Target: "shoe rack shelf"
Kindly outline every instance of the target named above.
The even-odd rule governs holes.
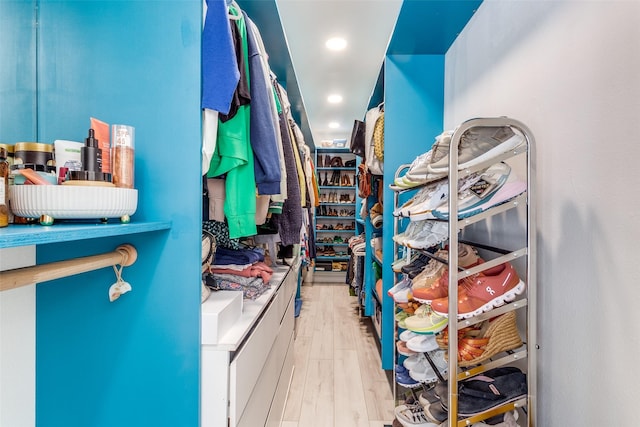
[[[347,242],[356,232],[356,189],[355,185],[356,167],[356,156],[345,148],[317,148],[316,153],[316,170],[319,187],[320,205],[315,209],[314,221],[316,256],[315,271],[346,272],[349,256],[347,248]],[[325,241],[335,235],[331,242]]]
[[[458,197],[448,197],[448,220],[443,220],[448,226],[448,260],[439,259],[439,263],[445,260],[447,270],[458,274],[448,274],[447,288],[448,292],[448,330],[468,328],[514,311],[523,345],[506,351],[500,351],[480,364],[468,365],[458,361],[458,357],[449,357],[447,390],[448,406],[448,419],[442,425],[459,427],[466,426],[509,411],[519,410],[526,423],[521,418],[519,425],[536,426],[537,367],[536,352],[537,347],[536,314],[537,291],[536,286],[535,238],[536,234],[534,185],[535,169],[534,138],[529,129],[521,122],[506,117],[473,119],[460,124],[455,130],[451,138],[450,147],[459,147],[461,138],[467,131],[483,127],[510,127],[521,132],[525,141],[514,149],[462,170],[458,166],[458,156],[449,156],[448,175],[440,180],[448,180],[448,195],[457,195],[459,179],[463,178],[503,160],[521,166],[517,175],[526,182],[526,192],[475,215],[459,219]],[[459,383],[495,368],[515,365],[526,374],[526,396],[521,394],[507,403],[463,417],[458,417],[460,400]],[[520,278],[526,286],[524,292],[511,300],[478,315],[462,318],[458,314],[459,303],[458,296],[459,289],[464,289],[466,279],[476,279],[489,269],[512,262]],[[476,249],[485,261],[471,268],[462,268],[459,264],[459,243],[469,245]],[[458,354],[460,333],[447,333],[445,344],[447,355]],[[418,190],[430,183],[425,182],[422,186],[402,189],[392,186],[394,210],[398,208],[401,194]],[[405,247],[404,254],[409,260],[416,251],[432,259],[437,259],[429,250]],[[493,246],[493,242],[520,241],[523,246],[516,249],[507,249]],[[505,219],[507,215],[516,216],[518,224],[510,229],[503,228],[512,222]],[[420,384],[403,394],[416,395],[416,390],[427,390],[426,385]],[[398,259],[402,245],[394,242],[394,258]],[[401,219],[395,217],[394,222],[394,234],[398,234]],[[520,236],[508,238],[503,237],[515,233]],[[436,340],[444,335],[442,331],[436,335]],[[494,290],[487,287],[487,293],[492,295]],[[402,165],[396,175],[408,166]],[[431,364],[429,353],[424,354]],[[394,275],[394,282],[398,282],[398,275]],[[395,313],[401,311],[396,304]],[[395,345],[395,341],[386,345]],[[516,213],[508,212],[517,209]]]

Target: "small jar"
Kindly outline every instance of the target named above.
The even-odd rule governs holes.
[[[0,227],[7,227],[9,223],[9,204],[8,200],[9,192],[9,185],[8,181],[9,173],[9,164],[7,160],[7,149],[3,147],[0,147]]]
[[[55,166],[55,162],[53,152],[54,145],[35,142],[19,142],[14,145],[14,164],[36,164],[48,166]]]
[[[6,159],[9,164],[9,168],[10,167],[14,164],[14,145],[10,144],[0,143],[0,148],[5,148],[7,152],[7,159]]]

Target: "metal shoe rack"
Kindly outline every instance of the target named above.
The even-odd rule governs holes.
[[[468,169],[458,170],[458,155],[449,155],[449,195],[458,195],[458,179],[513,157],[514,161],[525,158],[527,191],[504,204],[496,206],[476,215],[458,219],[458,197],[448,197],[449,220],[448,293],[448,316],[449,320],[448,355],[457,355],[448,359],[448,407],[449,415],[447,425],[451,427],[463,427],[518,408],[526,415],[526,426],[532,427],[536,425],[537,373],[536,351],[538,347],[536,325],[536,257],[535,184],[535,142],[532,133],[522,122],[506,117],[471,119],[460,124],[453,133],[450,147],[458,147],[462,136],[468,130],[475,127],[498,127],[509,126],[523,132],[525,143],[508,152]],[[520,278],[526,283],[526,292],[514,301],[467,319],[451,321],[458,318],[458,281],[504,263],[517,260],[524,271],[518,271]],[[458,419],[458,383],[492,369],[515,363],[526,365],[527,387],[527,397],[488,410],[471,417]],[[511,311],[516,311],[524,326],[523,348],[500,353],[480,365],[462,369],[458,364],[458,334],[450,332],[471,326]],[[513,209],[522,208],[519,212],[524,219],[523,247],[512,250],[463,239],[461,234],[467,226],[481,222]],[[465,243],[496,256],[475,267],[464,269],[458,266],[458,243]],[[394,191],[394,210],[398,207],[401,193],[418,190],[423,186]],[[441,382],[443,379],[426,352],[427,359]],[[394,218],[394,234],[399,232],[399,220]],[[504,230],[485,228],[495,234]],[[419,252],[443,262],[426,251]],[[394,255],[398,255],[398,245],[394,242]],[[411,257],[411,249],[407,248],[405,256]],[[408,166],[402,165],[396,175]],[[488,235],[488,240],[494,241],[493,236]],[[523,425],[522,418],[518,424]]]

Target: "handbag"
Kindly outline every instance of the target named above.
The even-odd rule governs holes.
[[[365,122],[355,119],[350,140],[350,151],[356,155],[361,157],[365,157]]]

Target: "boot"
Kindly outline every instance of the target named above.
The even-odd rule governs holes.
[[[319,167],[323,167],[323,157],[321,156],[317,156],[317,165],[315,166]]]
[[[324,177],[324,181],[320,184],[323,186],[328,186],[329,184],[327,177],[328,173],[329,172],[325,172]]]

